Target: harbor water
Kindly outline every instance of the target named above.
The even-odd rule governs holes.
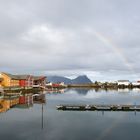
[[[128,89],[122,90],[105,90],[83,89],[77,88],[79,89],[66,89],[61,91],[48,93],[44,94],[43,98],[46,98],[42,100],[37,100],[36,98],[32,98],[32,99],[28,97],[28,102],[20,104],[18,103],[8,109],[3,110],[0,114],[0,139],[3,140],[65,140],[116,140],[120,139],[127,140],[133,140],[131,139],[140,140],[140,135],[139,131],[140,129],[140,112],[124,112],[120,111],[118,112],[108,111],[104,112],[100,111],[58,111],[56,108],[57,105],[64,104],[90,104],[130,104],[134,105],[135,104],[140,105],[140,89],[126,90]],[[2,104],[5,101],[1,101]]]

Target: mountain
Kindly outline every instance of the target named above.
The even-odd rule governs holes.
[[[83,76],[78,76],[78,77],[72,80],[72,84],[88,84],[93,82],[85,75],[81,75]]]
[[[64,82],[66,84],[88,84],[93,82],[85,75],[81,75],[83,76],[79,76],[76,78],[71,80],[71,79],[65,77],[59,76],[47,76],[47,80],[50,82],[56,83],[60,82]]]
[[[59,76],[47,76],[47,80],[50,82],[54,83],[63,82],[66,84],[71,84],[71,82],[72,84],[71,79],[65,77]]]

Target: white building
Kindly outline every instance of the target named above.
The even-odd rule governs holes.
[[[46,83],[46,86],[52,86],[52,84],[53,83],[50,82]]]
[[[127,86],[131,83],[130,82],[129,80],[118,80],[117,84],[118,82],[118,85],[122,85]]]
[[[135,86],[140,86],[140,83],[138,82],[132,82],[132,85]]]

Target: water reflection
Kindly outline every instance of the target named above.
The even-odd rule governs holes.
[[[42,105],[46,103],[46,101],[45,94],[39,94],[27,93],[29,94],[25,94],[18,96],[12,95],[14,96],[1,96],[0,101],[0,113],[5,112],[13,108],[26,109],[30,109],[28,108],[33,107],[34,104],[42,104]]]
[[[68,90],[66,88],[62,89],[59,89],[56,88],[52,89],[47,89],[47,93],[49,94],[56,93],[64,93]]]
[[[90,91],[93,89],[85,88],[78,88],[76,89],[72,89],[75,91],[80,95],[85,95]]]
[[[127,88],[121,89],[117,88],[119,89],[113,89],[105,88],[107,89],[103,88],[105,89],[99,88],[72,88],[67,91],[70,91],[72,90],[78,93],[80,95],[84,95],[89,94],[87,93],[91,91],[92,92],[98,92],[96,93],[100,92],[98,93],[103,92],[110,92],[108,93],[112,92],[123,93],[128,93],[135,92],[140,93],[140,88],[135,88],[131,89]]]
[[[88,112],[90,111],[82,112],[77,112],[79,111],[71,112],[56,111],[56,105],[61,104],[96,104],[96,103],[113,104],[119,103],[126,104],[140,104],[140,91],[136,89],[128,92],[124,91],[112,90],[105,91],[105,90],[98,89],[98,91],[94,89],[65,89],[64,92],[50,92],[46,94],[32,94],[34,93],[27,94],[17,97],[8,97],[6,98],[1,96],[0,101],[0,112],[7,112],[0,114],[0,138],[3,140],[9,140],[9,138],[12,140],[41,140],[39,139],[46,140],[64,140],[68,139],[77,140],[93,139],[102,140],[116,140],[118,139],[131,140],[132,138],[138,140],[140,139],[139,131],[140,127],[140,112]],[[136,115],[133,114],[136,113]]]
[[[48,121],[47,125],[48,131],[47,139],[51,140],[55,139],[59,139],[63,140],[69,138],[69,139],[78,140],[91,139],[104,140],[108,139],[109,140],[115,139],[116,140],[118,139],[131,140],[132,138],[139,139],[140,137],[138,130],[140,129],[140,119],[139,121],[140,113],[138,112],[99,112],[97,111],[93,112],[85,111],[87,112],[76,111],[72,112],[68,111],[69,112],[61,111],[56,111],[56,105],[63,104],[118,104],[136,104],[134,103],[140,104],[140,98],[139,89],[133,90],[119,90],[86,89],[70,89],[63,94],[48,94],[47,97],[48,102],[47,103]]]

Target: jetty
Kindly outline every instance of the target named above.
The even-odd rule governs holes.
[[[13,93],[14,92],[8,93],[4,93],[4,98],[11,98],[20,97],[22,93],[22,91],[19,92],[15,93],[17,92]]]
[[[68,111],[140,111],[140,105],[122,105],[116,104],[118,105],[106,104],[104,105],[100,104],[96,104],[94,105],[58,105],[56,106],[57,110]]]

